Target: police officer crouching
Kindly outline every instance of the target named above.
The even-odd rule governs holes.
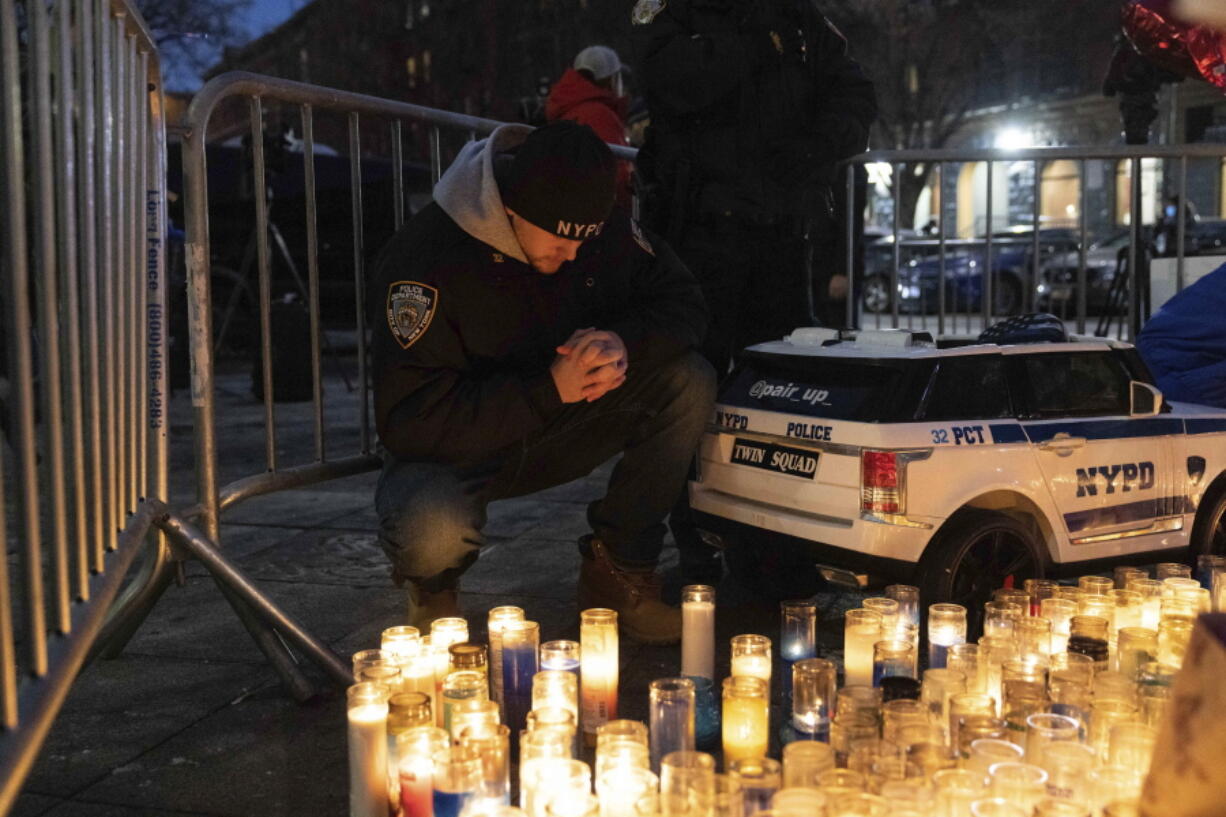
[[[586,127],[563,121],[537,130],[510,124],[465,147],[434,189],[435,201],[410,221],[381,252],[374,275],[374,354],[376,418],[386,462],[376,491],[380,544],[393,562],[393,577],[410,585],[410,623],[422,627],[439,617],[458,614],[459,577],[479,557],[488,502],[538,491],[582,477],[620,453],[604,497],[587,508],[592,534],[580,540],[579,605],[614,608],[627,635],[649,643],[674,643],[680,636],[680,612],[661,603],[655,570],[665,530],[663,520],[685,485],[686,471],[714,401],[714,372],[694,350],[705,332],[707,316],[699,286],[670,249],[613,208],[616,163],[610,149]]]

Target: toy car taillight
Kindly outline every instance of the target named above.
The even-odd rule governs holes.
[[[903,512],[902,482],[900,475],[898,453],[890,451],[865,450],[861,454],[861,511],[867,513],[879,513],[898,514]]]

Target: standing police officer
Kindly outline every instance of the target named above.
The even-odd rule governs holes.
[[[393,562],[393,576],[411,587],[410,623],[423,628],[437,617],[458,614],[458,578],[478,558],[488,502],[529,493],[577,479],[620,453],[605,496],[588,507],[593,534],[580,541],[579,605],[617,609],[624,632],[646,643],[671,643],[680,637],[680,612],[662,603],[654,571],[665,531],[664,518],[678,493],[712,405],[715,381],[710,367],[695,351],[708,318],[697,283],[669,248],[613,209],[616,164],[611,151],[588,127],[561,121],[536,130],[510,124],[465,147],[434,189],[435,200],[397,233],[376,262],[373,354],[377,429],[387,456],[376,494],[380,544]]]
[[[652,122],[637,165],[646,187],[645,222],[667,237],[701,284],[712,317],[702,352],[723,377],[735,352],[753,343],[781,337],[796,327],[810,324],[817,310],[813,282],[819,282],[818,298],[838,297],[847,279],[831,281],[842,268],[838,258],[814,256],[814,248],[830,247],[834,227],[830,189],[838,162],[865,150],[877,111],[874,87],[847,53],[847,43],[810,0],[639,0],[632,15],[644,41],[641,72]],[[715,579],[713,559],[697,544],[685,502],[672,517],[685,575],[692,580]]]

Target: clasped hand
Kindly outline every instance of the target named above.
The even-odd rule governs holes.
[[[625,382],[627,367],[627,350],[622,340],[615,332],[599,330],[591,327],[575,331],[567,341],[556,349],[557,356],[549,369],[563,403],[573,403],[581,401],[593,402]]]

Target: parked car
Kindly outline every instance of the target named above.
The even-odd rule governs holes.
[[[994,589],[1035,577],[1077,576],[1117,564],[1185,561],[1200,553],[1226,554],[1226,410],[1165,401],[1136,350],[1128,344],[1094,338],[1019,343],[1007,324],[996,342],[933,342],[928,334],[898,330],[799,329],[786,339],[750,347],[720,389],[713,420],[700,445],[697,476],[690,484],[691,503],[706,541],[721,545],[738,575],[761,576],[773,558],[789,566],[785,581],[795,581],[798,566],[820,564],[832,575],[861,574],[919,585],[925,603],[945,601],[966,605],[973,618]],[[1047,315],[1052,330],[1063,336],[1063,325]]]
[[[1108,310],[1111,288],[1131,238],[1130,230],[1124,229],[1088,247],[1086,253],[1086,314],[1102,314]],[[1078,281],[1080,262],[1079,253],[1075,250],[1055,255],[1043,264],[1036,287],[1036,308],[1066,317],[1076,314]],[[1185,227],[1185,255],[1190,256],[1219,255],[1226,254],[1226,219],[1191,221]],[[1146,226],[1141,234],[1148,247],[1152,241],[1155,255],[1174,255],[1174,247],[1168,247],[1165,234],[1156,239],[1152,228]]]
[[[941,243],[937,238],[906,240],[900,243],[900,263],[896,290],[892,291],[889,271],[893,261],[892,246],[888,259],[883,260],[879,251],[873,266],[867,267],[865,281],[861,288],[861,302],[865,312],[876,313],[890,312],[897,297],[900,312],[925,314],[937,311],[940,305]],[[1030,273],[1034,248],[1032,231],[1027,227],[992,234],[993,313],[1000,315],[1015,315],[1025,307],[1024,295]],[[987,259],[987,238],[947,239],[944,243],[945,252],[944,271],[946,312],[979,311],[982,307],[984,269]],[[1040,233],[1040,252],[1042,256],[1076,247],[1076,231],[1062,228],[1041,228]]]

